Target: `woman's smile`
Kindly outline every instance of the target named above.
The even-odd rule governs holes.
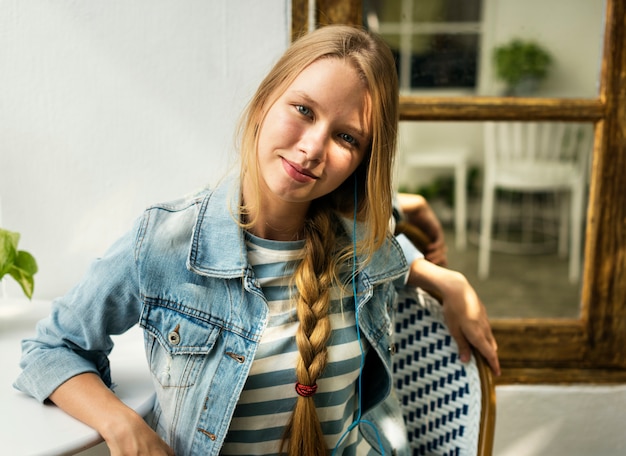
[[[314,173],[288,160],[283,157],[282,160],[283,167],[288,175],[298,182],[304,183],[308,183],[319,179]]]

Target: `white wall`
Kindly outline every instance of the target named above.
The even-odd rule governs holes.
[[[3,227],[22,233],[20,247],[36,255],[41,271],[36,275],[35,298],[52,298],[63,293],[80,278],[87,265],[124,231],[146,205],[180,196],[217,179],[233,159],[234,128],[241,110],[268,69],[288,43],[290,0],[109,0],[105,2],[81,2],[73,0],[0,1],[0,192]],[[21,294],[10,279],[7,292],[13,295]]]

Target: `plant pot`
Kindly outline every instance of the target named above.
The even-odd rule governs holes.
[[[516,96],[521,97],[530,96],[534,95],[537,91],[539,87],[540,83],[540,79],[536,77],[532,76],[528,76],[522,78],[518,83],[513,86],[508,88],[506,92],[506,96]]]

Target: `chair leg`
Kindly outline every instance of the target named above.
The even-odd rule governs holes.
[[[481,218],[479,244],[478,273],[479,278],[485,279],[489,276],[490,260],[493,217],[495,189],[494,187],[485,185],[483,192],[481,212]]]

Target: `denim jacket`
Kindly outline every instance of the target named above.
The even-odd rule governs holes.
[[[36,337],[23,341],[22,372],[14,386],[43,402],[61,383],[82,372],[98,373],[108,386],[112,384],[107,356],[112,349],[111,335],[122,333],[139,322],[144,331],[144,343],[157,397],[151,424],[178,455],[217,455],[224,441],[235,408],[268,320],[268,310],[264,296],[248,262],[243,232],[233,217],[237,209],[238,182],[234,180],[193,196],[147,209],[131,231],[115,243],[104,256],[93,263],[83,280],[66,295],[55,300],[51,316],[39,323]],[[362,391],[363,419],[375,424],[387,455],[407,453],[406,435],[399,406],[391,391],[392,313],[395,302],[394,280],[402,278],[408,267],[398,244],[391,238],[358,276],[358,323],[371,348],[363,370]],[[366,423],[359,426],[375,449],[379,445],[375,430]],[[353,230],[351,220],[340,224],[348,243]]]

